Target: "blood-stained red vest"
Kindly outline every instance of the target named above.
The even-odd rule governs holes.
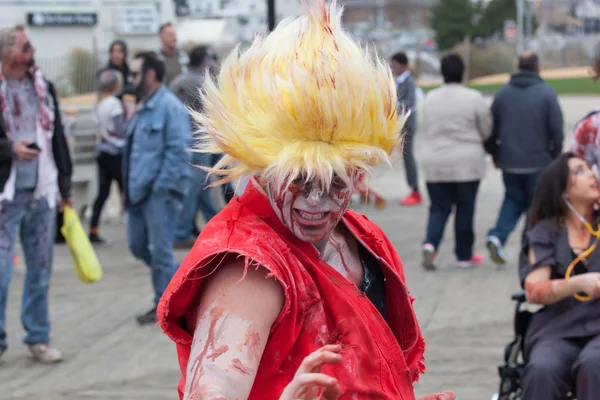
[[[366,247],[378,260],[385,276],[388,314],[387,322],[364,294],[329,265],[319,259],[318,252],[313,245],[299,240],[280,223],[267,198],[250,181],[242,197],[234,199],[204,227],[199,238],[170,283],[159,304],[158,315],[160,326],[176,344],[182,377],[178,388],[181,399],[185,388],[186,370],[191,348],[193,328],[186,329],[183,322],[187,313],[193,313],[206,278],[219,266],[214,261],[216,255],[232,253],[244,256],[247,261],[246,266],[258,264],[268,269],[271,276],[279,281],[285,292],[284,306],[272,329],[248,400],[276,400],[294,375],[304,357],[326,344],[344,344],[342,364],[335,366],[326,366],[322,371],[337,378],[343,390],[340,400],[373,400],[377,399],[414,400],[413,384],[424,370],[424,352],[425,346],[412,305],[412,299],[406,286],[402,263],[396,251],[382,231],[364,216],[351,211],[346,212],[342,221],[362,245]]]

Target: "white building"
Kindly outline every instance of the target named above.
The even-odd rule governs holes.
[[[263,33],[267,31],[267,0],[187,0],[189,11],[189,17],[192,19],[219,19],[228,21],[229,31],[236,36],[236,41],[250,41],[258,33]],[[276,0],[275,6],[277,22],[287,17],[301,15],[303,11],[299,0]]]
[[[0,0],[0,28],[20,23],[26,25],[40,60],[64,56],[76,47],[102,55],[106,52],[111,41],[115,39],[124,39],[132,50],[141,49],[158,48],[157,32],[158,28],[163,22],[173,22],[176,26],[183,25],[187,34],[192,30],[196,42],[213,41],[221,35],[226,42],[251,40],[255,33],[267,31],[267,0]],[[276,0],[277,19],[302,14],[302,9],[299,0]],[[203,23],[198,19],[212,19]]]
[[[219,47],[231,48],[235,43],[253,40],[254,34],[267,31],[267,0],[0,0],[0,28],[22,23],[27,27],[32,43],[36,49],[36,58],[44,71],[52,80],[61,81],[67,79],[71,66],[68,56],[75,49],[81,49],[95,55],[97,63],[103,64],[107,61],[109,44],[116,39],[122,39],[128,44],[130,55],[140,50],[159,49],[158,33],[159,25],[171,21],[177,29],[181,45],[191,42]],[[276,0],[277,19],[302,14],[302,9],[299,0]],[[87,63],[83,70],[96,69]],[[94,76],[85,79],[93,84]]]
[[[5,27],[20,23],[26,25],[33,44],[37,48],[37,58],[51,58],[65,55],[75,47],[96,52],[106,52],[110,42],[118,38],[126,40],[131,49],[142,48],[155,48],[157,44],[157,30],[161,23],[175,20],[173,0],[27,0],[0,0],[0,26]]]

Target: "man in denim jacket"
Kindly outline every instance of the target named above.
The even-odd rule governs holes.
[[[191,125],[189,117],[183,105],[163,84],[165,73],[165,65],[153,52],[145,52],[137,55],[130,65],[131,73],[140,101],[136,113],[129,125],[128,138],[124,159],[124,191],[128,213],[127,234],[129,248],[135,257],[143,261],[151,268],[152,282],[155,293],[153,309],[137,317],[139,325],[156,323],[156,306],[177,267],[173,255],[172,248],[176,224],[191,175],[191,171],[186,147],[191,135]]]

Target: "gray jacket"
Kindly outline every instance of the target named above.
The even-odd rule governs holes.
[[[411,114],[404,127],[404,132],[407,134],[411,134],[415,132],[416,126],[416,84],[414,78],[409,74],[405,77],[402,75],[396,78],[396,84],[398,103],[398,112],[406,112],[410,110]]]
[[[205,68],[187,68],[189,69],[178,76],[169,84],[169,88],[186,106],[196,111],[201,111],[202,107],[200,97],[200,91],[204,82],[205,76]]]
[[[493,117],[493,135],[485,147],[503,171],[515,173],[526,173],[538,171],[542,169],[561,153],[564,136],[563,131],[563,115],[555,92],[537,73],[529,71],[520,71],[512,76],[510,82],[499,90],[495,98],[491,109]]]

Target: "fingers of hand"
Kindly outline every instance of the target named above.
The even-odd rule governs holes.
[[[455,400],[456,396],[454,392],[449,390],[450,391],[445,391],[441,393],[434,394],[425,396],[420,399],[421,400]]]
[[[297,376],[296,379],[300,385],[301,388],[308,389],[312,387],[334,388],[337,384],[337,379],[331,377],[325,374],[321,373],[304,373]]]
[[[581,290],[589,296],[596,297],[600,296],[600,280],[594,275],[590,275],[589,278],[584,281],[583,286],[583,290]]]
[[[454,392],[452,391],[444,391],[444,392],[440,394],[439,399],[442,400],[455,400],[456,398],[456,396]]]
[[[318,371],[325,364],[338,364],[341,362],[342,358],[340,354],[342,348],[338,345],[328,345],[312,353],[304,359],[298,370],[298,374]]]
[[[334,386],[325,388],[319,397],[319,400],[337,400],[341,393],[341,388],[337,382]]]
[[[24,160],[29,161],[35,159],[39,154],[38,150],[28,148],[27,146],[34,142],[26,139],[22,139],[14,143],[13,150],[17,157]]]
[[[33,160],[38,157],[39,153],[39,151],[31,149],[25,148],[24,148],[19,152],[17,152],[17,156],[22,159],[26,161],[30,161]]]

